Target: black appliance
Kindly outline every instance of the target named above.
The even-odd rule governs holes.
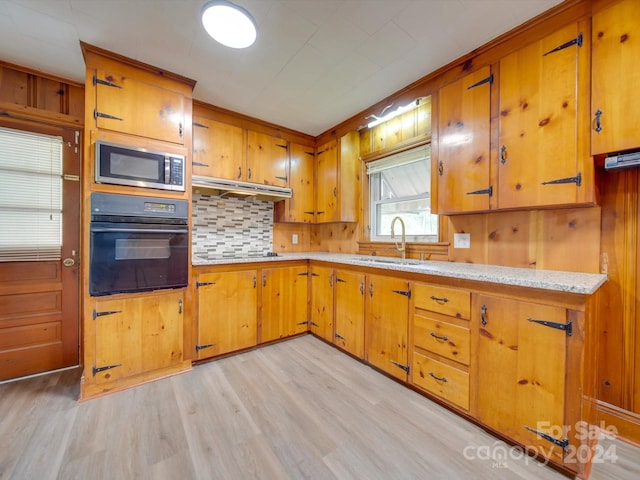
[[[100,193],[91,193],[90,250],[89,281],[90,295],[95,296],[185,287],[188,283],[189,246],[188,223],[188,202],[183,200]]]
[[[98,140],[95,144],[95,157],[96,161],[95,178],[96,183],[104,183],[179,191],[185,191],[185,159],[183,155],[153,151],[143,148],[120,145]]]

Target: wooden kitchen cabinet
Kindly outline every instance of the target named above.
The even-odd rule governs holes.
[[[112,69],[107,70],[97,69],[94,76],[94,82],[96,95],[94,116],[97,128],[108,130],[184,145],[185,115],[185,103],[192,100],[187,100],[181,92],[172,90],[138,79],[134,76]]]
[[[334,274],[335,281],[334,294],[334,303],[335,307],[334,316],[335,329],[334,340],[335,345],[342,349],[359,358],[364,358],[364,329],[365,307],[365,274],[341,269],[335,269]]]
[[[332,268],[314,265],[310,267],[311,291],[311,304],[310,327],[311,332],[329,342],[333,343],[334,333],[334,282],[335,276]]]
[[[194,115],[193,120],[193,174],[198,175],[219,178],[240,180],[243,178],[246,153],[245,149],[244,130],[239,127],[212,120],[208,118]]]
[[[441,214],[481,211],[490,209],[493,190],[490,175],[490,105],[492,78],[491,68],[487,66],[455,82],[440,89],[438,93],[438,141],[432,169],[433,175],[437,175],[437,196],[433,209]]]
[[[289,156],[288,149],[288,142],[280,138],[269,135],[256,132],[249,130],[247,137],[247,158],[246,179],[248,182],[285,187],[288,185]]]
[[[477,416],[480,421],[524,445],[537,448],[539,452],[561,463],[564,455],[563,445],[569,441],[562,429],[567,424],[575,434],[575,426],[565,418],[565,379],[567,375],[580,375],[580,372],[568,372],[566,368],[568,332],[557,327],[569,325],[567,312],[565,308],[485,295],[474,295],[472,315],[475,332],[477,364]],[[548,435],[549,439],[541,437],[535,431]]]
[[[269,268],[261,270],[262,293],[261,300],[262,305],[261,316],[260,339],[261,343],[272,341],[305,332],[308,328],[309,308],[308,278],[309,270],[307,265],[290,267]]]
[[[588,154],[588,137],[579,133],[584,123],[584,105],[588,104],[589,40],[582,27],[573,23],[540,40],[520,49],[499,61],[499,128],[497,173],[499,183],[496,194],[498,208],[504,209],[584,203],[593,201],[593,166]]]
[[[198,274],[196,283],[198,308],[198,333],[196,349],[198,359],[206,358],[252,347],[257,344],[257,270],[241,271]]]
[[[640,39],[637,34],[640,29],[640,3],[636,0],[623,0],[593,13],[592,21],[592,54],[591,155],[619,152],[640,147],[640,136],[637,131],[640,120],[640,111],[636,107],[640,102],[640,92],[638,88],[640,81]]]
[[[95,303],[94,318],[95,355],[92,364],[85,367],[85,384],[109,384],[116,385],[119,380],[179,365],[183,359],[183,292],[167,293],[155,293],[142,296],[98,299]]]
[[[343,222],[358,222],[358,204],[361,166],[359,156],[359,136],[357,132],[351,132],[336,140],[332,140],[321,145],[317,148],[316,173],[316,223]]]
[[[290,142],[290,158],[289,185],[292,191],[292,197],[276,204],[275,209],[276,221],[280,222],[301,223],[314,223],[314,203],[315,193],[314,182],[315,148]]]
[[[410,285],[407,280],[381,275],[367,275],[367,290],[365,326],[365,360],[372,365],[401,380],[406,381],[409,369],[408,362],[408,347],[407,343],[408,331],[409,299],[411,294]]]
[[[470,402],[470,371],[471,345],[469,324],[471,295],[469,291],[428,284],[415,283],[413,287],[414,303],[412,340],[413,338],[413,351],[412,368],[410,378],[413,384],[465,410],[469,410]]]

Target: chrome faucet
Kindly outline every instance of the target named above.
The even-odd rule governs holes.
[[[397,216],[393,218],[391,225],[391,238],[394,239],[395,244],[397,251],[401,253],[401,258],[404,259],[406,258],[406,245],[405,226],[404,222],[401,217]],[[395,224],[399,219],[401,226],[401,247],[398,246],[398,242],[395,239],[395,234],[394,230]]]

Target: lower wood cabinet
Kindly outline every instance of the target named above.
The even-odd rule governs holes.
[[[476,295],[473,302],[473,322],[477,331],[475,335],[477,363],[477,416],[480,421],[524,445],[535,448],[546,457],[562,462],[565,447],[570,445],[565,426],[572,436],[575,432],[576,423],[565,417],[566,389],[566,375],[578,375],[582,372],[568,372],[566,367],[568,331],[563,328],[570,324],[565,308],[485,295]],[[571,401],[581,401],[577,398]]]
[[[205,273],[197,276],[196,286],[198,301],[198,331],[196,349],[198,359],[202,359],[252,347],[257,344],[257,278],[258,272],[254,270],[212,273]]]
[[[470,376],[472,372],[470,365],[471,350],[470,345],[470,331],[469,326],[471,293],[467,290],[452,289],[430,284],[415,283],[413,287],[413,310],[412,335],[413,341],[411,381],[414,385],[449,402],[462,409],[469,410],[470,402]]]
[[[309,270],[307,265],[293,267],[287,267],[269,268],[261,270],[262,298],[260,342],[268,342],[308,331],[309,307],[308,276]]]
[[[409,299],[411,294],[410,285],[407,280],[379,275],[367,275],[367,291],[365,323],[365,360],[372,365],[401,380],[406,381],[409,369],[408,360],[408,329]]]
[[[334,322],[335,326],[334,339],[335,345],[342,349],[359,358],[364,358],[364,329],[365,307],[365,274],[341,269],[335,269],[334,274],[334,301],[335,307]]]
[[[332,268],[313,265],[309,268],[311,283],[311,304],[310,331],[314,334],[330,342],[333,342],[334,334],[334,272]]]
[[[168,293],[158,292],[134,296],[103,297],[96,300],[93,312],[93,336],[96,342],[85,342],[86,358],[92,365],[86,365],[82,388],[82,398],[88,397],[100,392],[128,386],[127,379],[133,379],[132,384],[144,381],[144,376],[162,376],[162,372],[188,367],[183,360],[183,330],[184,296],[182,291],[172,291]]]

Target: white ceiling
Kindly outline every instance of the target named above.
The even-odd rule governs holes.
[[[0,0],[0,60],[80,82],[84,82],[84,66],[79,40],[196,80],[193,98],[315,136],[360,112],[405,86],[557,4],[562,0],[238,0],[234,2],[250,11],[258,25],[258,38],[253,46],[245,50],[234,50],[221,46],[207,36],[199,20],[199,13],[207,0]]]

